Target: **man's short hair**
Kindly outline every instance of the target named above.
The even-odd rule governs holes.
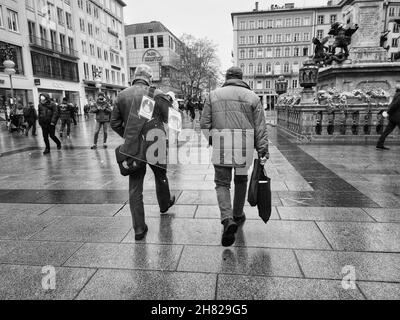
[[[136,69],[134,73],[134,80],[139,79],[146,80],[144,81],[150,82],[153,75],[152,76],[152,71],[151,67],[145,64],[140,64]]]
[[[228,69],[226,73],[226,80],[233,79],[242,79],[243,77],[243,73],[241,69],[242,68],[236,67],[232,67]]]

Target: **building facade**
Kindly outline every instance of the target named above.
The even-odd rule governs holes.
[[[337,20],[340,12],[340,7],[331,3],[327,7],[295,8],[293,4],[287,4],[281,7],[273,5],[267,10],[259,10],[256,3],[256,9],[250,12],[239,12],[231,14],[233,26],[234,42],[234,64],[242,68],[245,80],[260,97],[265,107],[273,109],[276,101],[275,82],[281,74],[288,82],[288,90],[293,91],[299,87],[298,77],[299,71],[304,61],[308,59],[313,54],[312,37],[321,39],[328,35],[331,24]]]
[[[179,39],[160,22],[156,21],[134,24],[125,26],[126,45],[127,53],[127,65],[129,72],[129,81],[132,81],[135,70],[137,66],[144,63],[150,66],[153,72],[153,83],[163,91],[173,91],[180,96],[182,90],[180,77],[178,69],[180,58],[180,49],[181,43]]]
[[[14,60],[17,64],[17,74],[13,76],[13,85],[16,90],[14,96],[24,104],[31,102],[37,104],[40,93],[47,93],[56,101],[61,101],[64,96],[82,108],[89,98],[94,98],[96,92],[94,71],[101,70],[102,89],[112,99],[116,97],[117,92],[126,87],[126,63],[123,18],[123,12],[124,2],[117,0],[26,0],[8,1],[0,0],[0,48],[7,44],[15,48]],[[10,95],[10,81],[0,68],[0,93],[3,99]],[[4,61],[3,55],[0,63]]]
[[[400,0],[395,1],[388,1],[386,6],[385,19],[386,30],[390,32],[387,37],[387,41],[385,45],[388,46],[388,53],[390,58],[394,61],[394,55],[400,52],[400,22],[399,24],[400,18]]]

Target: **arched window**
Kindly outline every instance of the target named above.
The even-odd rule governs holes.
[[[271,63],[269,61],[266,65],[266,74],[270,74],[272,71]]]
[[[290,56],[290,49],[291,48],[287,47],[285,49],[285,55],[286,57]]]
[[[253,64],[249,64],[249,74],[253,74],[254,70],[253,72]]]
[[[280,48],[276,48],[275,52],[275,56],[278,57],[282,56],[281,55],[281,49]]]
[[[245,57],[245,51],[244,50],[240,50],[240,59],[244,59]]]
[[[245,72],[245,65],[243,64],[241,64],[240,67],[243,73]]]
[[[289,65],[290,67],[289,62],[285,62],[284,65],[284,73],[289,73]]]
[[[281,66],[279,62],[276,62],[275,66],[274,67],[274,74],[276,75],[280,75],[281,73]]]
[[[257,67],[257,73],[261,74],[263,69],[262,66],[262,65],[260,62]]]
[[[299,49],[300,48],[296,47],[294,49],[294,56],[299,56]]]

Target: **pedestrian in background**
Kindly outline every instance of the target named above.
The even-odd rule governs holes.
[[[62,103],[58,106],[58,110],[59,116],[61,120],[60,135],[60,137],[63,137],[63,133],[66,126],[67,128],[67,137],[69,140],[70,136],[71,124],[73,109],[73,105],[70,103],[68,103],[68,100],[65,96],[62,100]]]
[[[111,125],[112,129],[122,137],[127,137],[124,144],[129,154],[136,155],[140,143],[139,135],[146,137],[146,134],[152,130],[156,130],[161,136],[157,136],[157,144],[166,143],[166,136],[164,126],[168,121],[168,114],[171,104],[166,96],[160,90],[150,87],[152,74],[152,70],[148,65],[142,64],[136,68],[133,81],[132,86],[120,92],[117,98],[116,105],[112,113]],[[135,235],[135,240],[142,240],[148,231],[148,228],[145,222],[145,217],[143,199],[143,184],[146,171],[146,164],[135,172],[135,174],[129,176],[129,195],[130,207]],[[175,197],[171,197],[168,180],[166,173],[167,164],[159,162],[149,165],[155,176],[156,191],[160,212],[165,213],[175,202]],[[146,118],[136,117],[129,118],[130,113],[137,114],[141,107],[144,95],[154,100],[154,110],[150,122]]]
[[[58,108],[55,102],[51,101],[50,97],[47,93],[43,93],[39,95],[40,102],[38,107],[39,113],[38,117],[39,119],[39,125],[41,126],[44,140],[46,147],[43,154],[47,154],[50,153],[50,148],[49,137],[56,143],[57,149],[61,149],[61,143],[59,139],[55,135],[55,127],[59,117],[58,112]]]
[[[36,136],[36,122],[38,118],[38,115],[33,103],[31,102],[29,102],[28,107],[27,106],[24,110],[24,116],[25,120],[27,123],[26,136],[28,136],[30,130],[32,127],[32,136]]]
[[[396,127],[400,127],[400,85],[396,85],[396,92],[391,103],[387,112],[389,120],[389,122],[387,126],[381,135],[377,143],[376,149],[386,150],[390,150],[390,149],[384,146],[385,140],[386,139],[388,135],[392,133]]]
[[[94,143],[91,149],[97,149],[97,144],[99,133],[102,126],[103,128],[103,148],[107,148],[108,123],[110,122],[110,117],[112,110],[111,106],[105,97],[105,93],[99,92],[97,100],[93,107],[91,111],[96,115],[96,125],[94,137]]]
[[[211,139],[213,146],[212,160],[215,170],[215,180],[217,198],[221,215],[221,222],[223,226],[222,241],[222,246],[231,246],[235,240],[235,234],[239,225],[245,221],[246,217],[243,211],[246,194],[248,177],[247,173],[252,161],[255,146],[263,166],[269,157],[268,148],[268,141],[266,121],[262,105],[260,99],[242,79],[243,75],[241,68],[233,67],[226,72],[226,80],[222,87],[211,92],[205,104],[201,121],[201,129],[205,130],[205,134],[208,139],[211,130]],[[232,169],[234,169],[234,182],[235,188],[234,193],[233,210],[230,191],[232,176]],[[240,133],[241,139],[237,139],[236,133]],[[242,159],[245,152],[246,160]],[[245,146],[242,139],[246,140]],[[224,141],[220,142],[221,136]],[[251,143],[247,143],[249,138]]]

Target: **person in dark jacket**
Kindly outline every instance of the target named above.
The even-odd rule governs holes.
[[[26,130],[26,136],[28,136],[30,130],[32,127],[32,136],[36,136],[36,122],[38,118],[38,116],[33,103],[31,101],[28,106],[24,110],[24,116],[26,123],[27,121],[28,126]]]
[[[240,68],[232,67],[226,72],[226,81],[222,87],[210,93],[205,104],[200,125],[205,135],[211,142],[213,146],[212,160],[215,170],[215,180],[217,197],[221,214],[221,222],[223,225],[222,246],[231,246],[234,242],[238,225],[243,223],[246,218],[243,211],[247,187],[247,173],[253,159],[254,147],[257,151],[261,163],[263,166],[269,157],[268,148],[268,140],[265,116],[260,99],[242,79],[243,74]],[[235,172],[234,181],[235,188],[234,192],[233,209],[232,208],[230,189],[233,167]]]
[[[107,138],[108,124],[110,121],[110,117],[112,110],[111,106],[108,102],[103,92],[99,92],[97,100],[93,107],[91,111],[96,114],[96,125],[94,137],[94,143],[91,149],[97,149],[97,144],[99,133],[102,126],[103,128],[103,147],[107,149]]]
[[[41,93],[39,97],[40,101],[38,108],[39,112],[39,125],[41,126],[44,140],[46,148],[42,154],[46,154],[50,153],[50,149],[49,136],[57,145],[57,149],[61,149],[61,143],[59,139],[55,135],[55,127],[59,117],[57,105],[53,102],[51,100],[49,95],[45,93]]]
[[[168,117],[169,107],[172,107],[166,96],[160,90],[150,87],[150,83],[152,75],[151,68],[147,65],[142,64],[136,68],[133,81],[132,86],[120,92],[117,98],[115,107],[113,110],[111,120],[111,128],[121,136],[125,138],[125,143],[121,146],[127,154],[134,156],[138,154],[139,144],[139,136],[149,137],[146,135],[154,132],[160,149],[166,150],[166,136],[164,127],[164,123],[168,123]],[[129,175],[129,198],[133,224],[133,228],[135,232],[135,239],[140,240],[144,238],[148,230],[145,221],[143,199],[143,183],[146,172],[146,166],[142,166],[134,175]],[[166,154],[164,159],[162,153],[158,151],[158,160],[151,159],[151,155],[146,157],[146,160],[153,172],[155,177],[156,190],[157,198],[161,213],[165,213],[175,202],[175,197],[171,197],[168,180],[166,173]],[[145,108],[145,101],[149,102],[144,96],[151,97],[154,101],[154,106],[151,120],[148,121],[145,117],[139,116],[139,111]],[[155,140],[150,138],[151,142]]]
[[[71,122],[72,118],[73,106],[72,104],[68,103],[68,100],[65,96],[62,100],[62,102],[58,107],[59,116],[61,120],[60,136],[62,138],[65,127],[67,127],[67,136],[68,140],[70,138]]]
[[[376,149],[386,150],[390,150],[390,149],[384,146],[385,139],[386,139],[388,135],[392,133],[397,126],[400,128],[400,86],[399,84],[396,88],[396,92],[387,112],[389,117],[389,122],[387,126],[381,135],[377,143]]]
[[[190,113],[191,121],[194,121],[195,117],[195,104],[193,98],[190,98],[187,105],[189,113]]]
[[[85,120],[89,120],[89,116],[90,108],[91,108],[89,103],[88,102],[85,106],[84,104],[84,116]]]

